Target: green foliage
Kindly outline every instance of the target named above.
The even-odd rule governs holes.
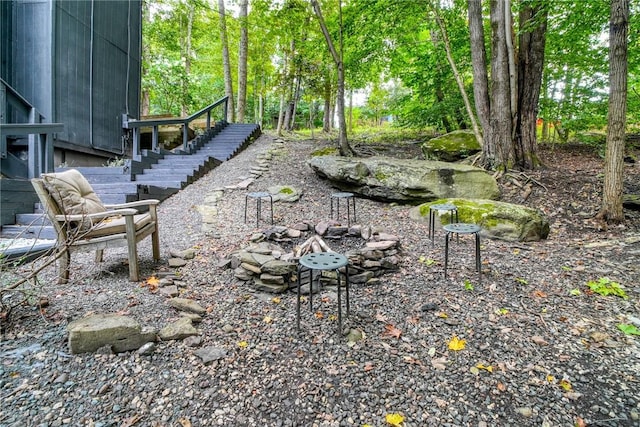
[[[606,277],[602,277],[596,281],[594,280],[588,281],[586,285],[587,285],[592,292],[605,296],[613,295],[626,299],[628,298],[623,288],[619,283],[612,281]]]
[[[328,146],[320,149],[314,150],[311,154],[312,157],[322,156],[329,155],[336,155],[338,152],[337,148]]]
[[[636,335],[640,336],[640,329],[638,329],[635,325],[629,324],[618,324],[617,326],[624,334],[629,335]]]
[[[418,262],[419,262],[427,266],[428,267],[435,264],[436,261],[434,259],[425,257],[426,256],[420,256],[418,260]]]
[[[474,289],[474,287],[472,283],[467,279],[466,279],[464,283],[464,286],[465,290],[469,291],[473,291]]]
[[[528,285],[528,281],[525,279],[520,277],[516,277],[515,280],[518,283],[524,285]]]

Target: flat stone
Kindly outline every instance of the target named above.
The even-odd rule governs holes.
[[[266,283],[259,279],[254,279],[254,286],[256,289],[264,292],[275,293],[279,294],[287,291],[289,287],[285,284],[278,284]]]
[[[389,249],[396,246],[397,245],[397,241],[389,240],[384,240],[382,241],[370,241],[366,243],[366,248],[377,250],[384,250]]]
[[[291,273],[296,270],[296,264],[280,260],[274,260],[264,264],[261,268],[262,272],[274,275],[283,275]]]
[[[179,290],[177,286],[175,285],[169,285],[171,286],[167,286],[159,288],[159,293],[166,296],[171,297],[175,297],[179,295]]]
[[[193,249],[180,250],[170,249],[170,255],[175,258],[180,258],[185,260],[189,260],[194,258],[195,257],[196,251]]]
[[[186,265],[187,263],[188,262],[183,259],[179,258],[170,258],[168,261],[168,263],[169,267],[176,268],[178,268]]]
[[[285,283],[284,278],[283,276],[277,275],[273,275],[264,273],[260,275],[260,280],[264,283],[270,284],[281,285]]]
[[[110,346],[112,351],[118,353],[137,349],[147,342],[151,342],[157,339],[155,330],[143,329],[139,323],[130,317],[111,314],[96,314],[72,321],[67,327],[69,334],[68,343],[71,354],[93,352],[104,346]]]
[[[240,268],[242,268],[251,272],[255,274],[261,274],[262,272],[261,268],[255,265],[254,265],[247,263],[243,263],[245,262],[241,263]]]
[[[176,321],[167,325],[162,328],[158,334],[159,338],[164,341],[173,340],[181,340],[186,338],[190,336],[196,335],[199,333],[193,325],[191,319],[187,317],[182,317]]]
[[[167,301],[169,305],[179,310],[187,312],[194,313],[199,315],[203,315],[207,313],[206,309],[201,306],[196,302],[192,300],[184,298],[172,298]]]
[[[214,361],[222,359],[226,357],[227,353],[226,349],[219,347],[204,347],[204,348],[194,351],[194,354],[199,357],[202,361],[204,365],[208,365]]]

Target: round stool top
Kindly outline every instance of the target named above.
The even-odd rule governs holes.
[[[457,208],[454,204],[448,203],[444,203],[446,204],[438,204],[430,205],[430,210],[442,210],[444,211],[457,210]]]
[[[347,192],[337,192],[331,194],[331,197],[338,198],[346,198],[353,197],[354,195],[353,193]]]
[[[271,197],[271,194],[268,192],[249,192],[251,193],[247,193],[247,197],[258,198]]]
[[[348,264],[348,259],[343,255],[333,252],[322,252],[320,253],[312,253],[305,255],[299,260],[300,264],[307,268],[321,270],[331,270],[340,268]]]
[[[452,223],[443,226],[443,229],[448,232],[453,233],[462,234],[466,234],[477,233],[481,231],[481,227],[475,224],[463,223]]]

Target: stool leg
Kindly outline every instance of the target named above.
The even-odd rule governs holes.
[[[270,194],[269,197],[270,201],[271,215],[271,225],[275,224],[274,223],[273,218],[273,198]]]
[[[247,212],[248,196],[245,196],[245,200],[244,215],[244,223],[248,222],[247,221]]]
[[[349,288],[350,284],[349,281],[349,277],[348,262],[345,268],[345,275],[346,295],[346,315],[349,316],[350,312],[350,305]]]
[[[333,219],[333,209],[334,211],[333,206],[334,198],[332,197],[330,197],[330,218]]]
[[[337,291],[338,317],[338,334],[341,335],[342,333],[342,323],[341,302],[341,285],[340,272],[336,269],[338,285]]]
[[[309,273],[309,308],[312,313],[313,311],[312,301],[313,297],[313,280],[314,270],[310,268]]]
[[[449,243],[449,233],[448,231],[445,235],[445,259],[444,270],[444,274],[445,280],[447,277],[448,257]]]
[[[350,207],[349,198],[347,198],[346,201],[347,213],[348,227],[350,227]]]
[[[256,211],[256,229],[259,225],[259,221],[261,214],[262,209],[261,204],[261,198],[259,197],[257,198]]]
[[[480,239],[479,233],[475,233],[476,255],[476,268],[478,272],[479,282],[480,284],[482,280],[481,264]]]
[[[352,199],[353,203],[353,209],[354,223],[358,222],[357,221],[356,216],[356,204],[355,195]]]
[[[301,293],[301,279],[302,267],[300,266],[298,267],[297,286],[297,294],[296,315],[296,320],[297,328],[299,331],[300,327],[300,315]]]

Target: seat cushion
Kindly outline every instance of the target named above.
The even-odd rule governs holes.
[[[126,233],[126,229],[125,218],[121,216],[106,219],[97,224],[82,237],[84,238],[93,238],[118,234],[122,234]],[[151,214],[146,213],[134,215],[135,230],[138,231],[148,224],[152,223]]]
[[[42,174],[42,179],[45,187],[60,209],[65,214],[80,214],[84,215],[104,212],[106,209],[84,176],[78,170],[71,169],[66,171],[58,173],[54,173]],[[83,230],[92,226],[90,221],[83,221]]]

